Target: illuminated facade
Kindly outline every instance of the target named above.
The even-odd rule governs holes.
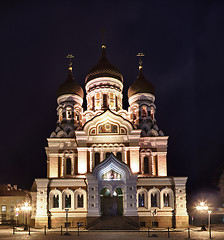
[[[123,95],[123,77],[119,70],[108,61],[106,55],[106,46],[102,45],[102,55],[98,63],[88,73],[85,80],[85,85],[87,104],[87,111],[82,108],[84,94],[82,88],[73,79],[71,63],[69,67],[67,80],[59,87],[57,100],[58,104],[57,112],[58,116],[57,126],[48,139],[48,144],[46,148],[47,160],[47,178],[35,180],[33,188],[37,193],[33,195],[33,213],[32,217],[36,227],[47,225],[54,227],[61,226],[65,221],[65,209],[69,208],[69,221],[72,226],[76,226],[77,222],[83,222],[85,226],[89,226],[103,215],[119,215],[127,217],[145,227],[152,226],[153,213],[156,226],[163,227],[186,227],[188,223],[188,216],[186,208],[186,193],[185,188],[187,177],[167,177],[167,143],[168,139],[158,127],[155,115],[156,111],[154,86],[144,78],[142,64],[140,60],[139,73],[137,79],[130,87],[128,91],[129,105],[128,110],[123,109],[122,101]]]

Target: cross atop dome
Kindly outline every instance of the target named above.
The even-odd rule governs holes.
[[[139,70],[143,68],[143,67],[142,64],[143,66],[142,57],[146,56],[141,52],[139,53],[135,56],[139,57]]]
[[[68,60],[69,58],[69,68],[68,68],[71,72],[72,70],[72,59],[74,59],[74,56],[72,54],[68,54],[66,57]]]

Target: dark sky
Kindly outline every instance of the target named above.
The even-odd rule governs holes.
[[[87,73],[98,61],[101,53],[102,28],[106,29],[107,58],[124,74],[124,106],[127,110],[127,89],[136,78],[138,71],[138,61],[136,55],[140,50],[146,54],[143,63],[145,77],[153,83],[156,89],[157,120],[159,126],[169,138],[168,157],[168,174],[175,176],[188,176],[188,191],[200,191],[201,188],[213,188],[223,163],[223,155],[224,143],[223,139],[224,127],[223,101],[224,75],[224,1],[157,0],[137,1],[56,1],[5,1],[0,8],[0,38],[1,116],[1,166],[0,183],[18,184],[21,188],[29,188],[35,178],[46,177],[46,157],[45,153],[46,139],[56,127],[56,91],[58,87],[67,77],[67,65],[66,54],[71,53],[76,56],[73,67],[76,80],[84,87],[84,80]]]

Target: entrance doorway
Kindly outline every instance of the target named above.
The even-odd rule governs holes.
[[[113,193],[114,194],[111,194],[110,190],[106,188],[103,188],[100,192],[101,210],[101,215],[104,216],[122,216],[123,214],[123,192],[121,188],[116,188]]]

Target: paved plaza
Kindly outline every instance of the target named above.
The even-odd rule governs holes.
[[[44,233],[44,229],[31,229],[30,236],[27,231],[25,233],[22,229],[18,229],[14,235],[11,228],[0,228],[0,240],[5,239],[5,240],[10,239],[18,239],[22,240],[23,239],[38,240],[42,239],[51,240],[71,239],[88,240],[113,240],[117,239],[122,240],[131,240],[156,239],[161,240],[165,239],[188,239],[188,231],[183,229],[170,229],[170,237],[168,238],[168,234],[167,229],[156,229],[155,234],[159,237],[155,238],[151,237],[153,233],[150,230],[150,236],[148,237],[147,229],[142,229],[139,231],[89,231],[81,230],[79,236],[78,235],[77,229],[69,229],[70,236],[64,236],[64,230],[62,236],[60,229],[47,230],[46,235]],[[200,231],[200,228],[195,227],[190,230],[190,239],[209,239],[209,235],[208,231]],[[212,239],[220,239],[224,240],[224,227],[217,227],[219,226],[213,228],[212,233]]]

